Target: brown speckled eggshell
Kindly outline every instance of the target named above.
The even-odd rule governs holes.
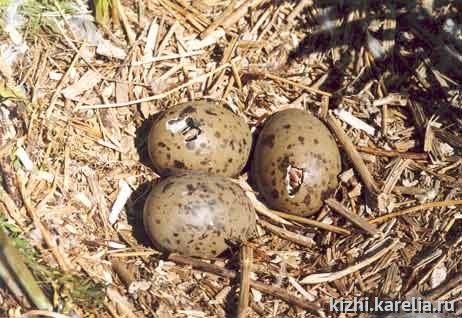
[[[338,184],[337,177],[341,170],[341,163],[339,151],[335,141],[328,129],[322,122],[307,111],[296,109],[288,109],[273,114],[266,121],[257,140],[254,157],[252,162],[251,171],[255,184],[269,206],[275,209],[306,216],[313,214],[321,208],[324,200],[332,194]],[[297,192],[290,196],[287,186],[288,182],[286,176],[289,165],[304,170],[303,182]]]
[[[251,237],[255,230],[255,212],[245,193],[238,185],[227,179],[219,176],[212,176],[200,173],[189,173],[168,177],[154,185],[145,203],[143,219],[146,232],[156,247],[169,252],[177,252],[185,255],[206,258],[212,258],[217,256],[227,249],[226,239],[235,240],[244,240]]]
[[[232,177],[238,175],[245,165],[248,159],[251,150],[252,138],[250,130],[245,121],[218,102],[207,100],[197,100],[176,105],[164,111],[152,125],[149,136],[148,147],[150,158],[157,173],[164,176],[186,171],[199,171],[222,176]],[[173,128],[177,122],[180,126],[182,121],[189,123],[200,131],[199,135],[193,140],[189,140],[180,128],[177,132]]]

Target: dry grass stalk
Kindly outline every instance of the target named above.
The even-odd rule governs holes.
[[[428,155],[425,153],[402,152],[397,151],[380,149],[375,147],[368,147],[362,146],[356,145],[358,146],[355,146],[358,151],[361,152],[378,156],[387,157],[399,157],[407,159],[417,160],[421,161],[426,160],[428,159]]]
[[[303,217],[291,214],[273,210],[271,210],[272,213],[285,219],[294,221],[303,224],[313,226],[313,227],[340,234],[347,235],[352,234],[349,230],[336,226],[317,221]]]
[[[380,232],[376,227],[372,225],[365,219],[352,212],[349,210],[339,202],[332,198],[326,200],[325,203],[335,211],[343,216],[351,222],[363,230],[367,233],[372,236],[377,236]]]
[[[29,220],[24,220],[24,218],[19,211],[19,210],[14,201],[11,197],[4,189],[2,185],[0,185],[0,203],[2,203],[5,207],[8,214],[16,223],[21,229],[25,229],[25,222]]]
[[[380,251],[374,255],[369,257],[365,260],[361,261],[354,265],[337,272],[325,273],[316,274],[312,274],[304,278],[301,282],[303,284],[316,284],[326,282],[331,282],[356,272],[382,258],[386,254],[394,249],[398,244],[400,240],[394,240],[385,248]]]
[[[253,192],[247,191],[246,192],[247,196],[251,201],[256,211],[261,214],[267,217],[275,222],[286,225],[292,225],[292,224],[276,214],[275,211],[268,208],[262,203],[258,200]]]
[[[48,108],[46,111],[46,117],[49,118],[53,112],[56,103],[64,87],[68,80],[70,74],[73,69],[74,69],[75,65],[79,59],[82,50],[84,46],[83,45],[77,54],[75,54],[75,55],[66,71],[58,83],[53,95],[50,100]]]
[[[284,78],[270,73],[269,72],[265,72],[261,75],[265,78],[269,79],[286,84],[288,84],[314,94],[318,94],[324,96],[331,97],[332,95],[331,93],[320,90],[300,83],[290,80]]]
[[[19,186],[19,190],[21,194],[23,202],[25,206],[30,218],[32,219],[35,226],[40,232],[43,238],[60,267],[62,271],[67,272],[69,271],[71,267],[67,259],[60,251],[47,228],[43,224],[40,219],[38,215],[36,214],[35,209],[30,201],[30,197],[26,190],[24,177],[17,173],[17,181]]]
[[[131,46],[135,43],[136,37],[136,36],[129,23],[127,17],[125,13],[125,9],[124,8],[120,2],[120,0],[112,0],[112,4],[117,12],[117,14],[119,18],[126,33],[129,44]]]
[[[281,299],[292,305],[299,307],[322,317],[326,317],[321,307],[310,303],[303,299],[289,293],[284,289],[273,286],[270,286],[253,280],[249,280],[250,287],[251,287],[264,293]],[[207,263],[193,258],[172,254],[168,259],[176,263],[190,266],[194,269],[201,270],[234,280],[237,276],[236,272],[223,268],[214,264]]]
[[[252,267],[253,257],[253,251],[252,247],[246,244],[243,244],[240,251],[240,289],[239,294],[238,315],[237,313],[238,318],[243,318],[247,317],[247,312],[249,308],[250,290],[250,272]]]
[[[287,23],[286,27],[287,29],[295,22],[295,18],[300,14],[303,9],[309,6],[311,6],[315,3],[311,0],[300,0],[294,8],[286,18]]]
[[[439,207],[445,207],[458,205],[462,205],[462,200],[445,200],[447,201],[432,202],[423,204],[413,207],[400,211],[395,212],[379,217],[369,220],[369,223],[375,224],[379,224],[387,221],[394,218],[411,214],[424,210]]]
[[[382,192],[388,194],[392,192],[400,178],[403,172],[409,165],[411,161],[410,159],[406,159],[406,160],[399,159],[395,165],[393,167],[387,177],[384,183],[382,188]]]
[[[230,28],[231,27],[241,19],[247,13],[250,8],[254,8],[261,4],[265,2],[265,0],[245,0],[241,5],[230,14],[226,17],[222,23],[222,26],[225,30]]]
[[[122,315],[127,317],[130,318],[138,318],[143,317],[136,314],[135,315],[135,310],[129,300],[121,294],[120,293],[115,287],[111,286],[107,288],[106,293],[107,297],[114,303],[115,303],[118,310]]]
[[[215,74],[231,66],[230,62],[223,65],[208,73],[199,76],[166,92],[151,96],[131,101],[119,103],[107,104],[103,104],[80,106],[76,107],[76,110],[95,109],[122,107],[148,102],[160,99],[167,97],[172,94],[180,91],[184,88],[186,88],[194,84],[203,82]],[[239,60],[239,58],[236,58],[231,61],[231,63]]]
[[[296,244],[307,247],[313,247],[315,242],[311,239],[302,235],[287,230],[276,226],[270,223],[263,220],[259,220],[258,223],[268,230],[274,234],[279,236]]]
[[[327,123],[328,125],[339,140],[343,147],[343,148],[359,174],[370,193],[374,194],[378,194],[378,187],[369,170],[360,156],[351,140],[346,134],[336,119],[330,114],[329,114],[327,118]]]

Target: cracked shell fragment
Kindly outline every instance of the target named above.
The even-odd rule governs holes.
[[[160,114],[151,127],[148,143],[149,154],[156,172],[163,176],[171,175],[179,172],[190,171],[199,171],[217,175],[231,177],[239,174],[247,162],[250,152],[252,141],[251,132],[245,121],[218,102],[207,100],[196,100],[173,106]]]
[[[341,163],[339,151],[335,141],[328,129],[321,121],[307,111],[296,109],[288,109],[275,113],[269,117],[263,127],[257,141],[251,167],[252,176],[258,190],[270,207],[290,213],[307,216],[313,214],[321,208],[325,199],[330,197],[338,184],[337,177],[341,170]]]

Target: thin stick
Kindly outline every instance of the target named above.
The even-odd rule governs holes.
[[[258,222],[265,228],[271,232],[285,239],[295,243],[302,246],[309,247],[313,247],[314,243],[313,240],[310,239],[304,236],[297,233],[292,232],[276,226],[270,223],[263,220],[259,220]]]
[[[151,63],[173,59],[176,59],[188,57],[199,55],[205,53],[205,51],[203,50],[198,50],[196,51],[187,52],[179,54],[177,53],[166,55],[146,58],[140,61],[138,61],[131,63],[131,66],[138,66]]]
[[[264,0],[247,0],[244,2],[233,12],[223,21],[222,25],[224,29],[228,29],[236,23],[247,13],[250,8],[254,8],[260,4],[264,2]]]
[[[280,82],[292,85],[295,87],[300,88],[309,92],[322,95],[325,96],[331,97],[332,95],[331,93],[320,90],[300,83],[280,77],[267,72],[264,72],[263,76],[266,78],[274,80]]]
[[[70,267],[68,263],[64,257],[60,252],[56,244],[52,238],[50,233],[42,223],[36,213],[34,208],[31,203],[27,193],[26,194],[25,181],[24,179],[18,172],[17,177],[17,181],[19,186],[19,190],[23,201],[27,211],[37,229],[39,230],[43,237],[43,238],[60,267],[64,272],[68,272]]]
[[[462,205],[462,200],[446,200],[444,201],[432,202],[420,205],[413,207],[400,211],[395,212],[379,217],[369,220],[369,223],[374,224],[379,224],[389,220],[389,219],[414,213],[419,211],[437,207],[445,207],[455,205]]]
[[[208,26],[200,35],[201,38],[204,39],[214,31],[224,22],[234,9],[234,5],[230,5],[226,7],[225,11]]]
[[[84,46],[82,46],[80,50],[75,55],[66,71],[60,80],[57,86],[54,91],[53,95],[50,100],[48,109],[46,111],[46,117],[48,118],[50,117],[52,113],[57,100],[60,95],[63,88],[66,83],[68,78],[76,63],[79,59],[80,57],[81,51]]]
[[[229,67],[231,63],[227,63],[206,74],[200,76],[176,87],[168,91],[155,95],[131,101],[123,102],[121,103],[105,104],[89,105],[76,107],[75,110],[96,109],[108,108],[117,107],[123,107],[152,101],[164,98],[172,94],[192,85],[203,81],[217,73]],[[236,59],[232,60],[235,61]]]
[[[286,23],[289,25],[284,28],[288,29],[288,26],[292,25],[295,21],[295,19],[302,11],[305,7],[314,5],[313,4],[313,0],[300,0],[298,4],[294,7],[293,11],[286,17]]]
[[[361,177],[367,189],[373,194],[378,194],[378,187],[369,170],[360,156],[351,140],[346,134],[343,129],[335,118],[330,114],[327,117],[327,124],[335,134],[343,146],[346,153]]]
[[[271,212],[285,219],[295,221],[299,223],[308,225],[328,231],[340,234],[348,235],[352,233],[349,230],[336,226],[324,223],[310,219],[295,215],[273,210],[271,210]]]
[[[252,267],[253,257],[253,251],[251,247],[245,244],[241,248],[240,254],[241,258],[240,282],[240,289],[238,311],[238,318],[245,318],[247,315],[248,308],[250,296],[250,272]]]
[[[253,280],[249,280],[250,287],[254,288],[266,294],[280,298],[288,303],[309,311],[309,312],[322,317],[326,317],[320,306],[310,303],[304,299],[288,293],[285,289],[267,285]],[[237,276],[236,272],[223,268],[219,266],[188,257],[175,254],[171,254],[167,259],[179,264],[192,266],[192,268],[215,274],[224,277],[231,279],[235,279]]]
[[[135,42],[136,36],[134,32],[131,28],[127,18],[124,12],[123,7],[119,0],[113,0],[112,3],[114,5],[117,12],[119,16],[119,18],[122,23],[124,29],[126,33],[129,44],[131,47]]]
[[[421,160],[427,160],[429,156],[425,153],[404,152],[400,152],[391,150],[386,150],[378,148],[365,147],[361,146],[356,146],[356,150],[360,152],[366,153],[378,156],[391,157],[401,157],[406,159]]]
[[[4,204],[9,215],[17,224],[22,230],[25,227],[23,217],[19,211],[14,201],[6,191],[4,190],[2,185],[0,185],[0,203]]]
[[[348,275],[356,272],[380,259],[397,245],[400,240],[396,239],[390,245],[374,255],[352,266],[346,268],[337,272],[323,273],[312,274],[304,278],[301,282],[303,284],[315,284],[329,282],[339,279]]]
[[[346,218],[351,222],[372,236],[376,236],[379,232],[376,227],[370,224],[367,220],[352,212],[344,206],[339,202],[332,198],[326,200],[325,203],[335,211],[340,214]]]

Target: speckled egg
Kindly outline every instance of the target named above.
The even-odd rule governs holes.
[[[186,171],[199,171],[217,175],[230,177],[238,175],[245,165],[250,154],[252,139],[250,130],[246,123],[238,116],[226,108],[219,102],[208,100],[195,100],[174,106],[166,110],[154,121],[149,134],[148,147],[151,160],[157,173],[164,176]]]
[[[336,142],[327,128],[321,121],[307,111],[296,109],[288,109],[273,114],[266,121],[257,140],[254,156],[251,166],[251,173],[256,186],[268,205],[275,209],[306,216],[313,214],[321,208],[323,201],[331,195],[338,184],[337,177],[341,170],[341,163],[339,151]]]
[[[145,203],[143,219],[146,232],[156,247],[169,252],[177,252],[185,255],[206,258],[213,258],[225,251],[228,247],[226,240],[238,241],[245,240],[253,235],[256,225],[254,209],[244,192],[238,185],[228,179],[218,176],[213,176],[201,173],[189,173],[168,177],[154,185]]]

